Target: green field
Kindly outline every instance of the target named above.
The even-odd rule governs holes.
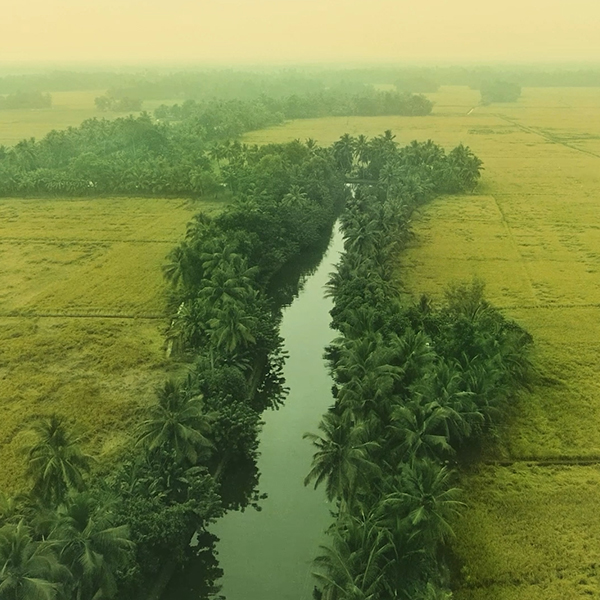
[[[457,600],[553,600],[600,596],[600,521],[596,519],[600,478],[600,465],[538,465],[536,460],[600,460],[600,215],[600,89],[525,88],[519,102],[478,107],[478,92],[457,86],[429,95],[436,103],[432,116],[422,117],[333,118],[299,121],[246,135],[247,143],[313,138],[326,145],[344,133],[376,135],[391,128],[400,143],[431,138],[449,149],[462,141],[484,161],[485,171],[476,195],[437,199],[414,218],[415,239],[402,258],[397,272],[406,294],[417,297],[424,291],[439,301],[448,283],[478,276],[487,282],[487,298],[530,330],[536,342],[535,357],[543,380],[532,393],[523,394],[510,420],[497,431],[485,457],[490,461],[500,458],[514,460],[513,467],[485,465],[462,477],[468,508],[458,524],[454,551],[463,570]]]
[[[200,210],[217,211],[217,205],[186,200],[105,198],[101,199],[0,199],[0,372],[3,384],[0,391],[3,414],[0,423],[0,481],[5,492],[21,488],[25,461],[21,451],[29,423],[35,418],[55,412],[66,416],[85,438],[88,451],[106,461],[117,451],[137,418],[140,408],[152,400],[155,386],[178,365],[166,360],[164,347],[165,311],[165,289],[161,268],[170,249],[181,239],[191,216]]]
[[[85,120],[91,118],[114,118],[126,116],[126,113],[101,112],[97,109],[94,102],[95,98],[105,94],[105,90],[91,91],[52,92],[52,107],[44,109],[20,109],[0,110],[0,145],[13,145],[22,140],[33,137],[38,140],[54,129],[65,129],[72,126],[77,127]],[[143,105],[144,110],[151,112],[162,103],[169,104],[177,101],[146,101]]]

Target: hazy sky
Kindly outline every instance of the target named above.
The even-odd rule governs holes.
[[[153,0],[0,0],[0,62],[25,61],[121,61],[127,63],[140,61],[264,62],[303,62],[439,60],[499,61],[600,61],[600,0]]]

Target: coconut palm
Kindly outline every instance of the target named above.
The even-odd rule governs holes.
[[[202,280],[202,287],[199,293],[199,297],[211,306],[220,308],[228,302],[237,302],[244,303],[257,294],[253,288],[257,268],[248,268],[244,261],[238,268],[216,268],[209,279]]]
[[[440,459],[452,454],[453,450],[449,443],[448,423],[454,413],[447,407],[442,407],[437,401],[430,401],[425,398],[418,398],[405,404],[396,406],[392,412],[392,428],[394,432],[395,444],[400,454],[399,461],[408,462],[418,459],[427,458]]]
[[[353,165],[355,146],[356,143],[354,138],[348,134],[344,134],[332,146],[333,154],[339,169],[344,173],[349,173]]]
[[[211,338],[216,348],[220,349],[227,355],[234,355],[239,349],[243,349],[257,341],[252,332],[256,329],[256,319],[250,315],[246,313],[241,305],[237,303],[229,302],[216,312],[216,317],[210,320],[209,324],[211,328]]]
[[[205,412],[201,394],[195,393],[189,379],[185,384],[169,379],[157,393],[157,403],[150,407],[149,412],[150,416],[138,428],[137,444],[146,447],[150,453],[161,449],[174,452],[176,459],[180,462],[187,462],[193,465],[198,461],[199,453],[213,446],[207,436],[210,432],[213,415]]]
[[[195,290],[201,281],[203,271],[200,259],[195,249],[188,242],[184,241],[171,250],[167,256],[169,262],[163,266],[163,276],[175,287],[181,286],[186,290]]]
[[[168,332],[168,338],[181,349],[193,349],[198,348],[201,344],[208,326],[206,322],[207,318],[207,306],[202,302],[196,299],[192,299],[181,303],[172,319]]]
[[[306,194],[300,186],[296,185],[292,185],[290,188],[288,193],[284,195],[281,201],[281,205],[288,208],[295,207],[301,208],[306,207],[308,202]]]
[[[231,243],[226,237],[222,237],[212,240],[203,246],[200,258],[205,279],[210,279],[215,271],[219,269],[226,271],[243,271],[247,269],[247,264],[241,255],[236,252],[236,245]]]
[[[50,536],[49,540],[58,548],[61,561],[69,567],[74,578],[75,600],[85,600],[100,598],[112,598],[116,593],[115,570],[125,564],[129,553],[135,546],[129,539],[127,526],[123,525],[115,526],[114,518],[107,506],[100,505],[88,492],[73,495],[66,503],[59,508],[56,525]]]
[[[68,570],[60,564],[50,544],[45,542],[34,541],[28,528],[21,521],[16,525],[6,525],[0,529],[0,598],[7,600],[54,600],[59,597],[62,588],[61,581],[66,581],[69,576]]]
[[[27,448],[28,461],[27,472],[33,483],[33,494],[46,503],[55,505],[62,501],[70,489],[83,490],[85,486],[83,475],[89,468],[91,458],[82,451],[80,445],[81,440],[66,429],[63,419],[55,414],[48,418],[40,420],[33,425],[32,429],[35,436],[33,441]]]
[[[4,492],[0,492],[0,527],[6,524],[20,521],[22,517],[20,508],[16,498],[8,495]]]
[[[476,395],[472,390],[464,389],[467,385],[463,378],[470,378],[472,369],[461,373],[460,366],[456,363],[444,361],[435,366],[433,376],[428,380],[425,393],[436,401],[441,406],[450,411],[447,420],[447,426],[448,440],[455,448],[466,441],[474,431],[480,431],[485,421],[485,410],[480,409],[476,402]],[[490,376],[490,369],[483,369],[488,377]],[[478,364],[473,364],[473,369],[478,369]]]
[[[332,545],[319,545],[322,552],[314,561],[318,571],[312,573],[321,585],[323,593],[323,600],[376,600],[381,597],[382,587],[382,581],[385,576],[385,572],[382,568],[382,560],[386,547],[384,534],[378,533],[373,540],[368,540],[368,544],[356,547],[343,535],[335,534]]]
[[[447,468],[425,458],[403,466],[399,491],[391,494],[382,502],[382,506],[391,510],[393,515],[402,514],[407,533],[407,540],[433,554],[440,543],[454,535],[449,520],[465,505],[456,499],[460,496],[460,489],[449,486],[453,474]]]
[[[310,433],[304,435],[304,439],[310,439],[317,449],[312,462],[312,467],[304,482],[306,486],[313,481],[315,488],[325,481],[325,490],[327,498],[331,501],[337,498],[342,500],[346,505],[352,502],[358,483],[376,475],[379,471],[378,467],[370,460],[370,453],[378,449],[378,444],[373,441],[367,441],[367,425],[359,423],[352,427],[333,411],[326,413],[319,425],[319,429],[323,432],[322,436]]]

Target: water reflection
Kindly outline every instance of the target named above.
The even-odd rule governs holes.
[[[336,231],[329,245],[287,266],[272,294],[284,309],[281,328],[285,351],[289,356],[278,375],[290,389],[289,398],[279,411],[266,411],[260,440],[258,464],[230,465],[225,478],[227,488],[223,490],[229,506],[259,506],[260,510],[231,511],[210,529],[218,538],[217,549],[220,568],[210,549],[193,558],[185,569],[174,578],[164,596],[168,600],[199,600],[221,593],[229,600],[311,600],[313,587],[311,563],[323,538],[323,532],[330,521],[329,507],[322,492],[303,487],[303,480],[310,467],[313,450],[309,442],[301,438],[306,431],[316,431],[321,416],[332,402],[331,383],[322,357],[324,347],[330,342],[332,333],[329,327],[330,300],[324,298],[324,287],[342,248],[341,235]],[[225,574],[220,592],[215,581],[222,569]]]

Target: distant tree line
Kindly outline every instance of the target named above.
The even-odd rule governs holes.
[[[482,83],[480,87],[481,95],[481,101],[483,105],[487,105],[498,102],[500,103],[515,102],[517,101],[521,94],[521,87],[519,84],[503,81],[499,81],[486,81]]]
[[[421,95],[388,91],[373,91],[356,94],[342,94],[334,92],[321,92],[316,94],[292,95],[280,99],[262,96],[252,103],[255,113],[269,115],[274,122],[281,122],[285,119],[315,118],[329,116],[388,116],[392,115],[419,116],[430,114],[433,105],[428,99]],[[215,107],[214,102],[197,102],[190,100],[181,105],[168,106],[164,105],[155,110],[155,116],[160,119],[179,120],[183,118],[200,118]],[[239,106],[246,110],[248,105],[239,101],[231,101],[220,106]]]
[[[309,68],[214,70],[197,70],[177,71],[160,68],[114,72],[106,71],[88,72],[64,71],[24,74],[8,74],[0,78],[0,95],[11,94],[18,92],[93,90],[108,90],[110,96],[116,98],[128,97],[146,100],[186,100],[237,99],[254,100],[264,95],[276,98],[289,96],[333,92],[343,94],[363,94],[377,84],[397,85],[398,92],[427,93],[436,91],[438,85],[466,85],[478,89],[482,82],[490,80],[504,80],[531,87],[600,87],[600,67],[536,66],[518,65],[480,66],[414,67],[371,67],[338,69]]]
[[[439,90],[440,84],[433,79],[422,76],[414,76],[406,75],[395,82],[395,87],[399,92],[408,93],[417,93],[421,94],[426,93],[434,93]]]
[[[255,101],[215,101],[199,103],[192,101],[170,107],[163,106],[156,110],[157,122],[145,113],[112,120],[92,119],[83,122],[81,126],[60,131],[54,130],[41,140],[24,140],[10,148],[0,147],[0,196],[33,196],[37,195],[80,196],[104,194],[123,195],[198,196],[223,192],[218,175],[221,164],[236,158],[240,143],[226,143],[248,131],[280,123],[286,118],[316,116],[333,109],[364,114],[425,114],[431,110],[431,103],[421,96],[383,92],[370,95],[335,98],[331,96],[291,96],[281,101],[265,98]]]
[[[0,96],[0,110],[5,109],[27,109],[48,108],[52,108],[52,98],[50,94],[37,91],[25,92],[20,91],[4,96]]]
[[[355,196],[347,204],[341,219],[345,250],[327,286],[333,301],[332,326],[339,334],[326,351],[334,383],[334,403],[320,422],[318,434],[306,434],[317,449],[305,484],[324,485],[327,498],[333,503],[335,520],[328,532],[330,543],[323,545],[315,562],[318,585],[314,597],[326,600],[351,600],[373,598],[450,599],[450,572],[445,560],[454,517],[463,505],[453,468],[463,452],[476,450],[529,376],[528,349],[533,339],[517,324],[505,318],[485,300],[481,282],[455,286],[448,291],[444,305],[437,307],[424,295],[416,305],[404,304],[394,283],[398,253],[410,238],[410,217],[415,208],[440,193],[472,191],[482,163],[467,148],[459,147],[447,155],[431,141],[398,148],[390,134],[372,140],[367,150],[347,135],[333,146],[339,163],[358,177],[369,177],[370,182],[357,185]],[[453,154],[460,163],[459,175],[448,177],[446,160]]]
[[[143,103],[141,99],[128,97],[116,98],[112,97],[109,95],[104,95],[95,98],[95,107],[102,111],[121,112],[137,112],[142,110]]]

